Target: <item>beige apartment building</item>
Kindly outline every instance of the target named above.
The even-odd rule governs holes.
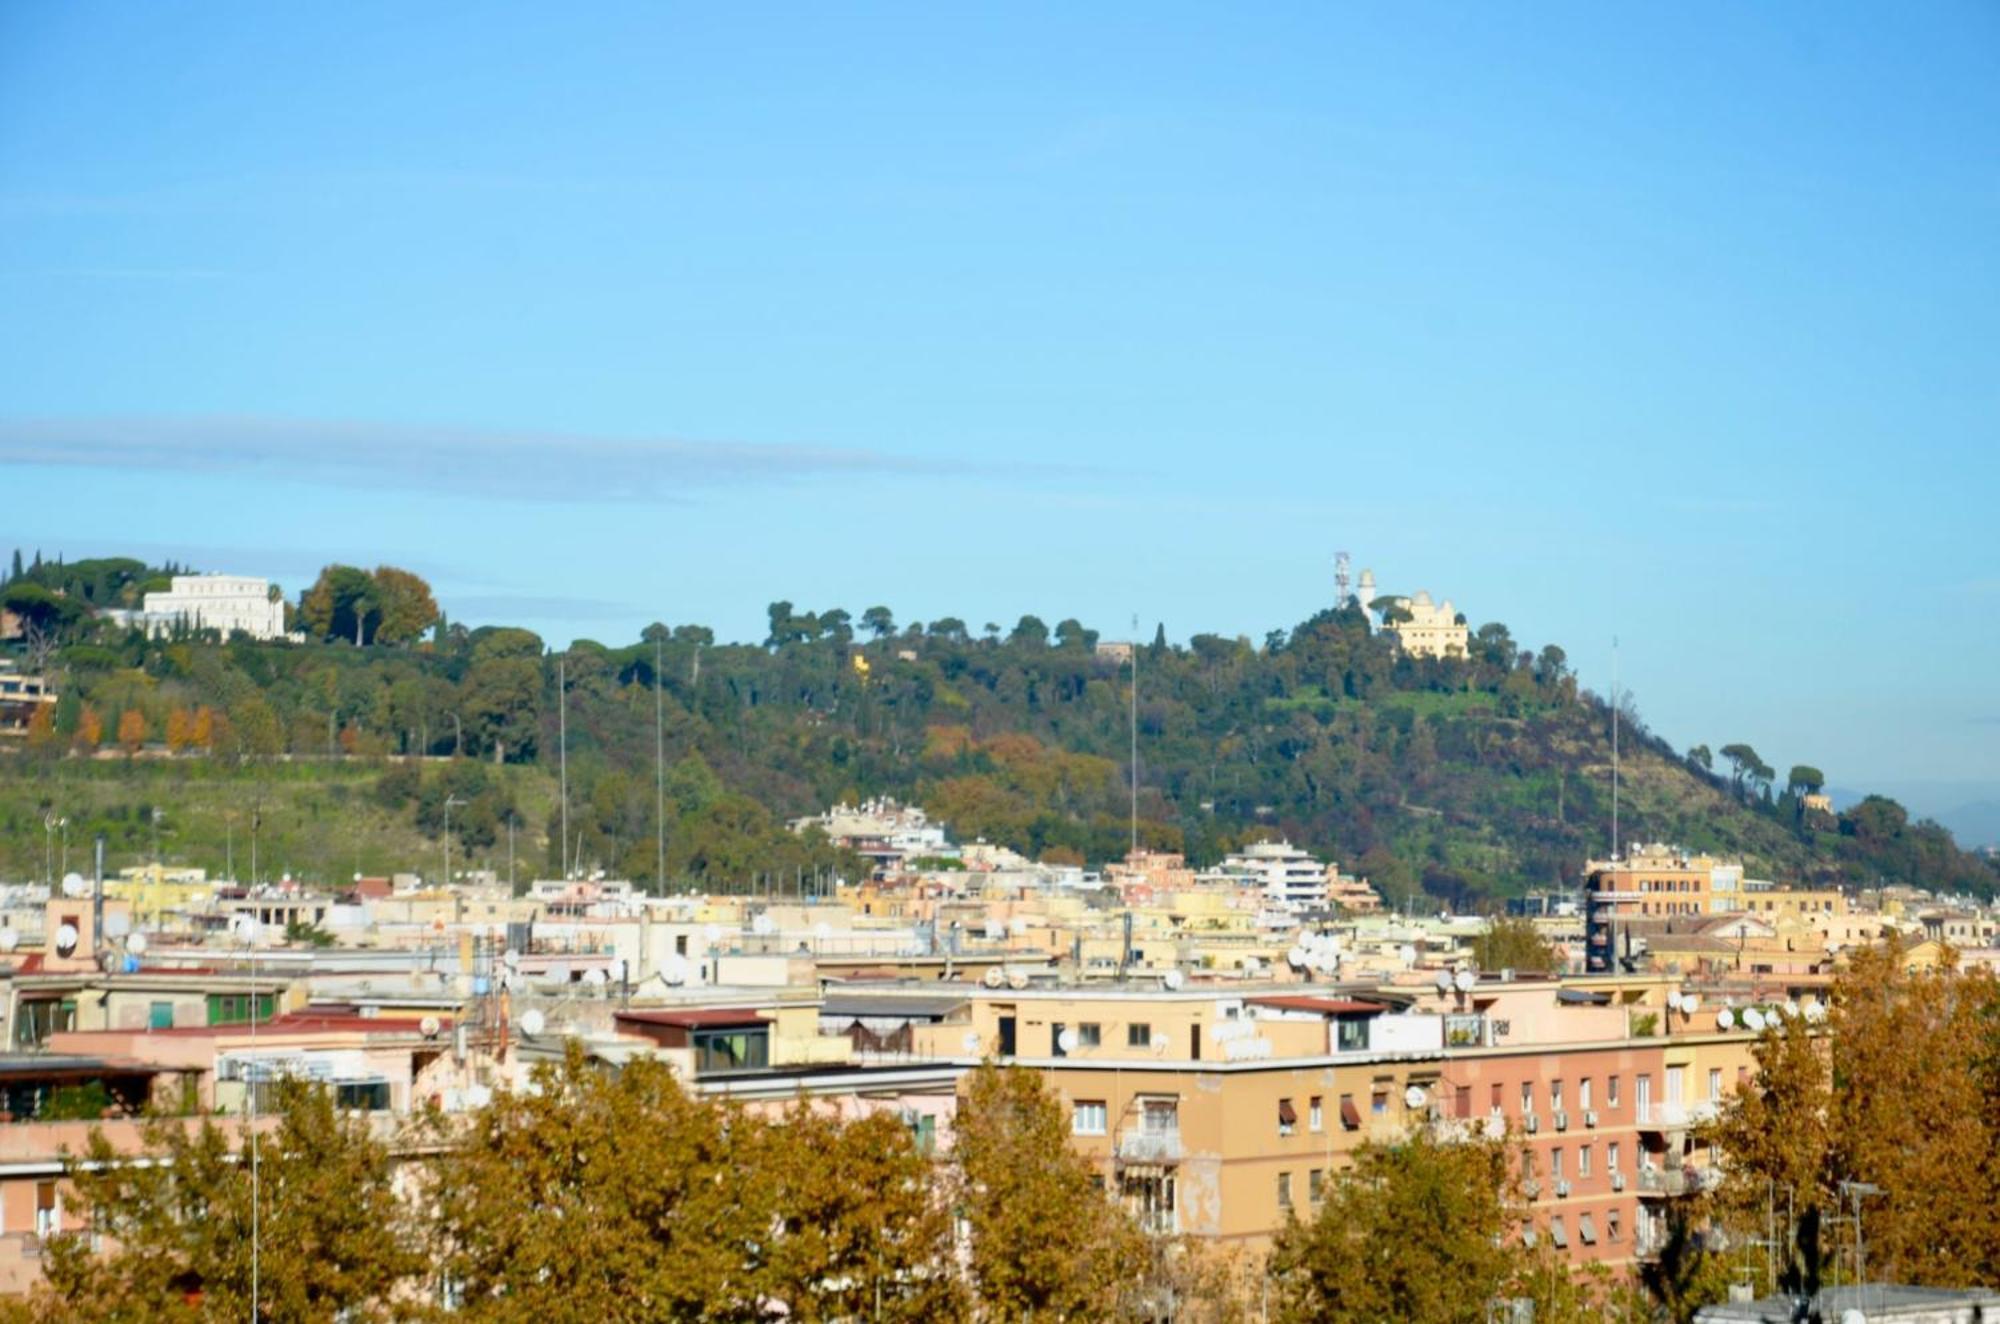
[[[1621,858],[1588,861],[1585,867],[1586,938],[1586,969],[1592,973],[1612,972],[1627,953],[1619,932],[1625,920],[1705,915],[1742,909],[1742,866],[1705,855],[1689,854],[1659,843],[1632,847]]]
[[[1749,1033],[1695,1033],[1691,1019],[1651,1013],[1634,1036],[1634,1004],[1600,991],[1586,1003],[1566,1003],[1553,980],[1518,986],[1481,985],[1447,1011],[1410,1010],[1372,992],[1030,989],[978,995],[961,1022],[919,1027],[918,1040],[938,1050],[1010,1060],[1042,1072],[1070,1117],[1073,1140],[1123,1202],[1154,1232],[1191,1235],[1260,1254],[1289,1217],[1311,1218],[1331,1182],[1364,1142],[1394,1140],[1425,1124],[1452,1135],[1507,1134],[1521,1145],[1529,1239],[1546,1237],[1572,1259],[1628,1264],[1658,1250],[1666,1202],[1701,1190],[1707,1157],[1691,1145],[1692,1125],[1747,1075]]]

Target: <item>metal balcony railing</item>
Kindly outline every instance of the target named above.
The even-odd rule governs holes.
[[[1178,1131],[1154,1131],[1140,1130],[1126,1132],[1119,1137],[1117,1148],[1118,1157],[1122,1162],[1163,1164],[1179,1162],[1183,1154],[1181,1138]]]

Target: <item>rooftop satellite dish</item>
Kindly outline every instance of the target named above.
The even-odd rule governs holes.
[[[0,952],[13,952],[20,945],[20,933],[11,927],[0,928]]]
[[[1799,1003],[1794,1000],[1788,999],[1783,1006],[1784,1015],[1788,1018],[1795,1018],[1799,1016],[1801,1010]]]
[[[1719,1028],[1726,1031],[1734,1027],[1736,1018],[1732,1010],[1725,1006],[1716,1012],[1716,1023]]]
[[[58,952],[63,955],[67,955],[76,948],[80,935],[75,925],[64,922],[57,931],[55,940]]]
[[[435,1015],[426,1015],[419,1023],[420,1032],[427,1038],[434,1038],[440,1033],[442,1026],[440,1019]]]
[[[1074,1052],[1079,1045],[1079,1036],[1074,1029],[1065,1027],[1058,1036],[1058,1045],[1064,1053]]]
[[[1681,997],[1682,1011],[1691,1017],[1699,1008],[1700,1004],[1698,996],[1692,993],[1683,993]]]
[[[1471,969],[1460,969],[1454,976],[1453,981],[1454,987],[1461,993],[1470,993],[1476,985],[1476,975]]]
[[[582,976],[582,982],[588,986],[595,988],[603,987],[608,981],[608,976],[602,968],[593,968],[584,972]]]
[[[125,939],[125,947],[128,953],[135,955],[143,954],[146,950],[148,945],[145,935],[139,932],[131,932]]]
[[[1454,988],[1454,978],[1451,970],[1441,969],[1436,973],[1434,983],[1440,993],[1448,993]]]
[[[60,884],[62,894],[67,897],[74,898],[84,895],[88,889],[85,879],[79,873],[71,872],[63,877]]]
[[[1398,955],[1402,964],[1407,967],[1413,965],[1417,958],[1417,950],[1414,945],[1405,943],[1398,948]]]
[[[518,950],[510,948],[504,952],[503,959],[504,964],[510,969],[518,969],[521,959],[521,955]]]
[[[1412,1084],[1406,1088],[1404,1096],[1407,1108],[1416,1109],[1423,1107],[1429,1098],[1426,1092],[1420,1085]]]
[[[1289,949],[1286,955],[1287,962],[1293,969],[1300,969],[1306,967],[1308,954],[1302,946],[1295,945]]]
[[[237,943],[247,946],[255,945],[261,935],[261,925],[255,917],[246,913],[237,913],[230,921],[231,936]]]
[[[1029,977],[1025,971],[1010,971],[1007,976],[1007,984],[1012,990],[1018,991],[1026,989],[1029,984]]]
[[[1163,984],[1170,991],[1179,989],[1184,985],[1185,977],[1179,970],[1170,970],[1163,977]]]
[[[988,969],[982,977],[982,982],[986,988],[999,989],[1005,982],[1005,973],[997,967]]]
[[[975,1032],[967,1032],[962,1038],[962,1046],[965,1053],[969,1055],[978,1055],[981,1044],[980,1036]]]
[[[1826,1005],[1822,1002],[1815,1000],[1805,1005],[1804,1014],[1809,1023],[1822,1023],[1827,1017],[1828,1012]]]
[[[523,1035],[531,1038],[541,1034],[545,1026],[545,1018],[542,1010],[530,1008],[519,1017],[519,1026]]]
[[[660,973],[663,981],[671,987],[686,984],[689,973],[689,964],[684,957],[674,953],[661,962]]]
[[[725,932],[721,925],[711,924],[706,925],[703,932],[706,942],[711,945],[719,943],[724,936]]]
[[[1153,1051],[1157,1053],[1164,1052],[1170,1045],[1170,1041],[1165,1033],[1158,1031],[1154,1031],[1151,1036],[1150,1045]]]
[[[1766,1018],[1761,1011],[1754,1007],[1743,1010],[1742,1019],[1745,1027],[1753,1031],[1760,1032],[1766,1028]]]
[[[753,933],[762,936],[768,936],[776,931],[777,925],[773,917],[766,913],[754,917],[751,925]]]

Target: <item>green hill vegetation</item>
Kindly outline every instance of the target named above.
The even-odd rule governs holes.
[[[1098,865],[1128,848],[1132,664],[1096,651],[1097,634],[1074,620],[972,628],[955,618],[899,625],[889,608],[808,612],[774,602],[764,642],[719,644],[706,626],[656,624],[622,647],[581,639],[559,656],[527,630],[448,624],[420,579],[393,568],[330,567],[299,599],[304,644],[141,637],[74,609],[100,564],[121,566],[110,594],[161,574],[130,562],[27,568],[0,595],[26,621],[62,701],[0,766],[0,875],[40,874],[50,813],[70,817],[72,843],[102,829],[127,862],[147,855],[158,808],[164,857],[220,869],[254,817],[269,866],[320,879],[438,864],[448,798],[455,858],[505,873],[510,829],[521,879],[571,862],[639,879],[734,887],[850,866],[821,841],[788,833],[784,818],[882,793],[926,806],[964,840],[982,836],[1042,859]],[[1254,642],[1208,634],[1138,646],[1139,838],[1205,865],[1246,841],[1282,834],[1369,877],[1390,897],[1473,907],[1568,882],[1609,841],[1611,705],[1578,685],[1559,646],[1523,649],[1500,623],[1478,627],[1469,659],[1410,659],[1350,603]],[[1838,815],[1806,807],[1825,779],[1804,763],[1782,778],[1747,744],[1679,753],[1646,729],[1628,700],[1623,711],[1621,835],[1741,856],[1752,875],[1797,882],[1899,883],[1990,895],[1996,868],[1879,796]],[[568,851],[555,779],[559,677],[568,694]],[[656,784],[656,702],[667,784]],[[665,862],[657,854],[660,799],[665,799]]]

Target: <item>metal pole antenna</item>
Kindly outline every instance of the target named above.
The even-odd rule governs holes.
[[[1612,833],[1611,840],[1613,861],[1618,860],[1619,842],[1619,802],[1620,780],[1619,745],[1620,711],[1623,702],[1619,692],[1618,639],[1614,635],[1613,644],[1612,748],[1613,760]]]
[[[566,880],[570,877],[569,854],[567,781],[566,766],[566,658],[558,658],[559,722],[559,786],[562,846],[562,876]]]
[[[1130,850],[1136,856],[1138,849],[1138,836],[1137,832],[1139,772],[1137,750],[1137,733],[1136,722],[1139,644],[1137,636],[1138,619],[1135,613],[1133,617],[1132,676],[1130,703],[1130,791],[1131,795]]]
[[[662,642],[656,635],[654,682],[656,741],[656,895],[664,896],[665,886],[664,851],[665,828],[664,823],[664,751],[662,682],[661,669],[663,653]]]

